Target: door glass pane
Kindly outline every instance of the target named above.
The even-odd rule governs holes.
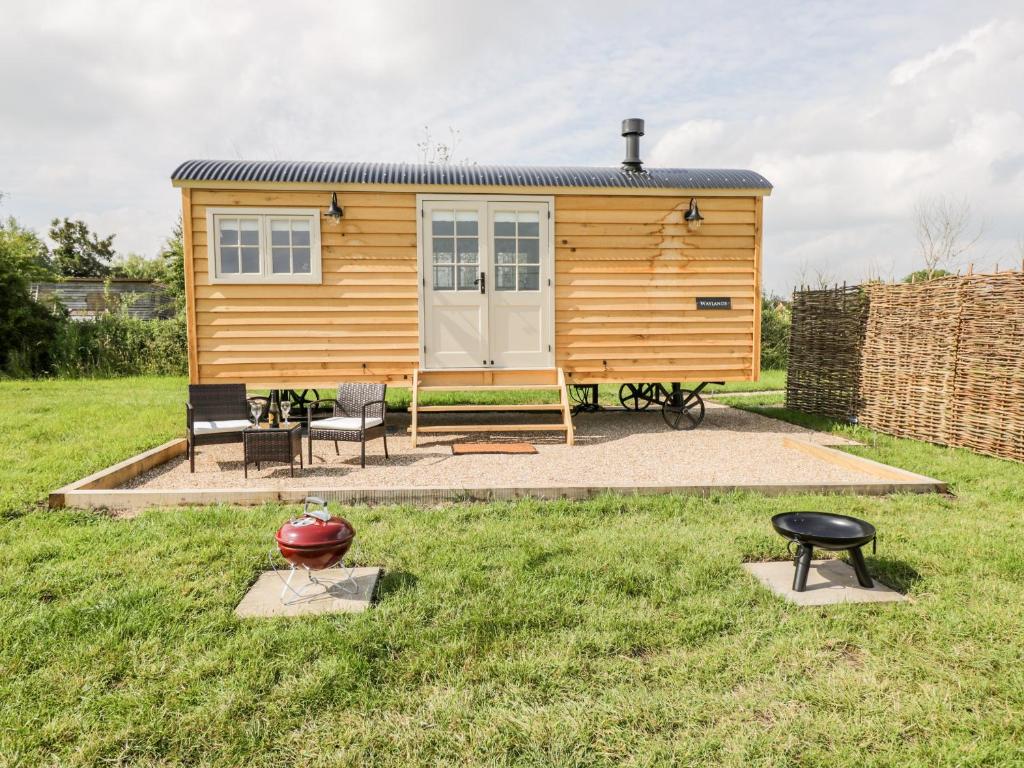
[[[539,290],[539,266],[526,266],[520,265],[518,273],[518,289],[521,291],[534,291]]]
[[[494,237],[514,237],[516,233],[516,214],[513,212],[496,212],[494,215]]]
[[[291,272],[290,255],[290,249],[287,247],[272,247],[272,271],[277,274],[287,274]]]
[[[527,238],[518,240],[519,263],[539,264],[539,240]]]
[[[240,229],[240,241],[242,245],[258,245],[259,241],[258,222],[254,219],[242,219],[239,221]]]
[[[516,243],[515,238],[495,238],[494,244],[495,246],[495,257],[496,263],[515,263]]]
[[[516,267],[507,265],[499,265],[495,267],[495,289],[498,291],[514,291],[516,288]]]
[[[433,266],[433,291],[454,290],[454,266]]]
[[[460,264],[476,264],[478,261],[478,242],[477,238],[463,238],[459,237],[457,241],[457,259]]]
[[[518,233],[520,237],[535,237],[539,236],[539,212],[520,211],[518,215]]]
[[[241,272],[248,274],[258,274],[260,271],[259,247],[241,247]]]
[[[311,272],[311,253],[309,247],[302,246],[300,247],[294,247],[292,251],[293,272],[307,274]]]
[[[237,220],[231,219],[219,220],[220,238],[220,245],[237,245],[238,241]]]
[[[456,222],[456,234],[459,236],[476,236],[478,233],[478,220],[476,212],[459,211],[455,214]]]
[[[436,211],[432,213],[432,234],[435,236],[450,236],[454,234],[454,213],[451,211]]]
[[[433,240],[433,261],[435,264],[442,263],[452,263],[454,260],[454,238],[448,237],[435,237]]]
[[[239,251],[237,246],[229,246],[220,248],[220,274],[237,274],[239,271]]]
[[[458,290],[478,290],[477,280],[479,275],[478,268],[474,265],[458,265]]]

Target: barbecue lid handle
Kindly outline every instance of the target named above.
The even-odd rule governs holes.
[[[303,515],[315,518],[325,522],[331,520],[331,515],[327,508],[327,504],[325,500],[320,497],[305,497],[303,509]]]

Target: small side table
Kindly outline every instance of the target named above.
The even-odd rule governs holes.
[[[290,467],[290,474],[294,478],[294,460],[298,457],[300,469],[303,468],[301,445],[301,423],[294,422],[273,428],[263,424],[247,428],[243,432],[244,456],[244,476],[248,478],[247,471],[249,463],[255,463],[258,470],[262,462],[269,461],[288,463]]]

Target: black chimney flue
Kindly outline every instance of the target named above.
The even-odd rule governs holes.
[[[622,121],[622,134],[626,139],[626,156],[622,164],[623,170],[634,172],[642,172],[642,163],[639,153],[639,138],[644,135],[644,119],[630,118]]]

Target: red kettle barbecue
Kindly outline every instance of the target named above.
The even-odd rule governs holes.
[[[309,496],[305,501],[302,514],[282,525],[274,535],[281,555],[294,567],[303,567],[310,570],[321,570],[329,568],[340,562],[348,551],[355,537],[355,530],[347,520],[331,515],[322,499]]]

